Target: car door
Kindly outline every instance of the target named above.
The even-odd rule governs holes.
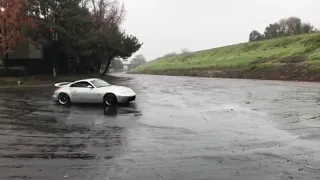
[[[103,99],[100,96],[99,89],[95,87],[91,84],[88,85],[92,87],[93,88],[88,88],[88,90],[84,92],[83,93],[83,97],[85,102],[93,103],[102,102]]]
[[[91,84],[87,82],[79,82],[71,86],[72,99],[75,99],[72,101],[77,102],[90,103],[94,103],[100,101],[101,101],[98,93],[96,88]]]
[[[91,85],[87,82],[78,82],[74,84],[73,84],[70,86],[71,90],[71,98],[73,102],[87,102],[88,100],[88,96],[87,98],[88,92],[92,89],[87,86]]]
[[[87,95],[88,99],[88,102],[94,103],[103,102],[103,98],[102,94],[99,89],[99,88],[94,87],[94,89],[93,87],[90,91],[89,90]]]

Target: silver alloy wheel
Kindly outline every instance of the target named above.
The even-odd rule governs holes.
[[[65,105],[69,103],[70,99],[68,95],[64,93],[61,93],[60,95],[59,93],[58,100],[61,105]]]
[[[106,94],[104,97],[104,101],[105,105],[112,106],[110,105],[115,105],[117,100],[116,101],[116,96],[114,94],[108,93],[110,94]]]

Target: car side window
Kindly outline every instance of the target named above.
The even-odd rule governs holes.
[[[90,84],[87,82],[79,82],[74,84],[73,84],[69,87],[82,88],[87,88]]]

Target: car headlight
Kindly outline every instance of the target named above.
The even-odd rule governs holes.
[[[132,95],[136,94],[132,91],[126,91],[119,94],[123,95]]]

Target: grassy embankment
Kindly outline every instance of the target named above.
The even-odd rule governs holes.
[[[196,52],[189,54],[180,55],[164,58],[159,58],[150,62],[131,71],[131,73],[152,74],[198,76],[209,77],[240,78],[268,79],[289,80],[320,81],[320,33],[313,34],[307,34],[261,41],[257,42],[244,43]]]

